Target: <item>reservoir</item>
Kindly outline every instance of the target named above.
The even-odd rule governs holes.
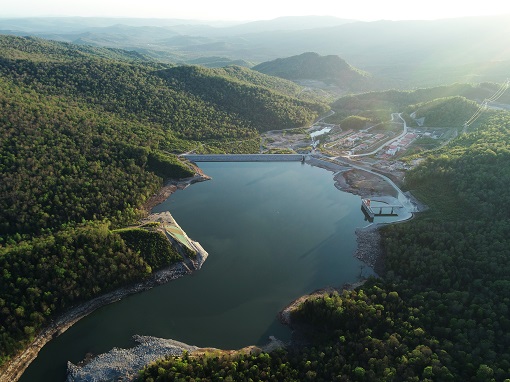
[[[295,298],[326,286],[341,287],[344,283],[358,281],[361,271],[365,277],[373,272],[352,256],[356,246],[355,228],[368,225],[361,210],[361,197],[339,191],[334,185],[332,172],[298,162],[216,163],[199,163],[203,171],[213,179],[195,184],[170,196],[168,200],[155,208],[154,212],[169,211],[192,239],[199,242],[210,255],[200,271],[145,292],[130,296],[121,301],[99,309],[47,344],[21,378],[22,382],[64,381],[67,361],[78,363],[87,353],[100,354],[117,347],[133,347],[132,335],[137,334],[170,338],[196,346],[235,349],[254,344],[265,344],[271,335],[283,340],[290,339],[290,330],[278,322],[277,313]],[[376,221],[391,221],[399,218],[383,217]]]

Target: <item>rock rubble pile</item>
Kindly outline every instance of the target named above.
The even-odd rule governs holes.
[[[381,237],[376,225],[373,225],[367,228],[358,229],[356,230],[357,242],[357,249],[354,256],[369,266],[373,268],[375,265],[378,258],[382,255],[381,244]]]
[[[178,356],[182,355],[184,351],[191,352],[198,348],[177,341],[164,339],[154,337],[134,335],[134,340],[140,344],[135,347],[128,349],[114,348],[110,352],[102,354],[94,358],[87,364],[83,366],[77,366],[68,361],[68,373],[66,382],[95,382],[118,381],[126,382],[135,380],[138,375],[138,371],[148,364],[159,359],[169,356]]]

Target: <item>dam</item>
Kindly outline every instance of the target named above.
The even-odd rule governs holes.
[[[306,155],[302,154],[186,154],[181,156],[193,162],[276,162],[303,161],[306,159]]]

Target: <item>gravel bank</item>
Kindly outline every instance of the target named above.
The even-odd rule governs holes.
[[[185,351],[192,355],[198,355],[210,353],[221,355],[234,355],[239,353],[250,354],[258,354],[261,352],[271,352],[277,349],[284,348],[286,344],[274,337],[269,337],[269,341],[266,345],[259,347],[255,346],[251,346],[238,350],[223,350],[212,348],[200,348],[170,339],[165,339],[147,336],[142,336],[136,335],[132,338],[140,345],[127,349],[115,348],[108,352],[94,357],[83,365],[79,366],[69,362],[66,382],[109,382],[113,381],[132,382],[136,380],[139,371],[152,362],[162,359],[168,356],[181,356]]]
[[[132,338],[140,345],[128,349],[114,348],[109,352],[95,357],[87,364],[83,366],[77,366],[68,361],[68,374],[66,382],[79,382],[134,381],[138,375],[138,371],[151,362],[170,356],[178,356],[182,355],[184,351],[192,352],[198,349],[197,347],[188,345],[177,341],[146,336],[140,336],[136,335]]]

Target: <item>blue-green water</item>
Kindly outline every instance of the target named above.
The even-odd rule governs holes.
[[[331,172],[297,162],[277,163],[201,163],[200,167],[214,179],[195,184],[182,191],[175,192],[167,201],[155,208],[154,212],[169,210],[192,239],[199,241],[209,253],[209,257],[199,272],[148,291],[128,297],[117,303],[101,308],[46,345],[20,380],[24,382],[64,381],[67,360],[77,363],[89,352],[96,354],[109,351],[112,347],[132,347],[131,335],[138,334],[171,338],[194,345],[224,348],[238,348],[253,344],[264,344],[270,335],[286,340],[290,338],[290,330],[277,321],[277,313],[292,300],[304,294],[326,286],[338,286],[358,280],[361,263],[352,256],[356,245],[354,230],[367,224],[360,209],[360,198],[335,189]],[[366,276],[371,270],[365,266],[363,272]]]

